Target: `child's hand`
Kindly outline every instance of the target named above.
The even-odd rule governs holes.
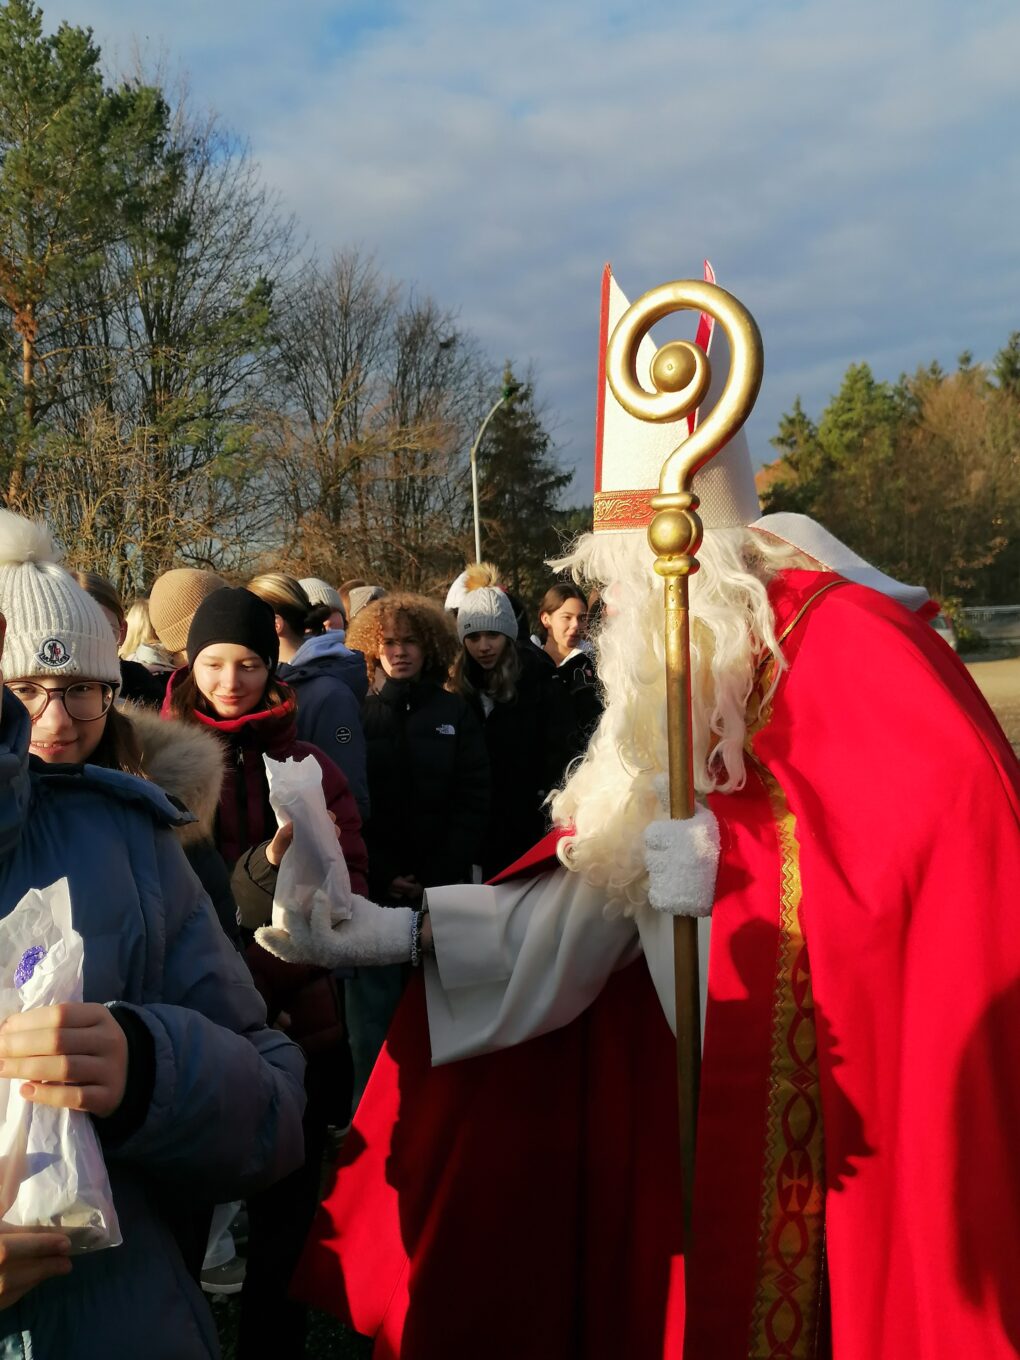
[[[34,1008],[9,1016],[0,1026],[0,1076],[27,1082],[19,1089],[23,1098],[45,1105],[82,1110],[102,1118],[111,1115],[122,1102],[126,1088],[128,1052],[125,1034],[108,1008],[97,1003],[68,1003]]]
[[[279,867],[282,857],[292,843],[294,832],[293,821],[280,826],[266,848],[266,858],[269,864],[275,867]]]
[[[0,1310],[10,1307],[32,1288],[51,1277],[69,1273],[71,1266],[69,1256],[71,1245],[69,1238],[57,1229],[29,1229],[4,1226],[0,1228]]]

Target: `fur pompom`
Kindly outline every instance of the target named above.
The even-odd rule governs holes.
[[[44,524],[30,520],[4,509],[0,509],[0,565],[19,565],[25,563],[58,564],[61,556],[48,529]]]

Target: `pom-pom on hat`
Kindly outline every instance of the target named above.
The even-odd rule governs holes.
[[[190,626],[197,609],[209,595],[227,585],[224,579],[211,571],[194,568],[179,568],[168,571],[156,579],[150,591],[149,612],[151,623],[160,641],[169,652],[176,653],[185,650]]]
[[[345,613],[338,591],[320,578],[301,578],[299,582],[312,605],[327,605],[331,610]]]
[[[490,632],[502,634],[515,641],[518,635],[518,627],[511,601],[505,592],[495,587],[487,586],[468,593],[461,604],[457,616],[457,631],[462,642],[469,633]]]
[[[451,583],[445,599],[444,608],[451,612],[459,609],[469,591],[467,584],[467,571],[465,570]]]
[[[212,592],[198,607],[187,636],[187,651],[190,664],[194,662],[204,648],[217,644],[236,644],[247,648],[263,659],[271,672],[275,670],[279,656],[279,640],[276,630],[274,611],[270,605],[245,588],[227,586]]]
[[[0,610],[8,620],[2,671],[9,678],[80,676],[117,685],[121,679],[116,637],[103,610],[59,564],[59,554],[46,527],[5,510],[0,510]]]

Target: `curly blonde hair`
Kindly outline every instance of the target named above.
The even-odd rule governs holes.
[[[351,623],[346,636],[347,646],[365,654],[369,682],[373,684],[379,666],[382,643],[387,632],[398,618],[415,633],[423,648],[424,660],[421,678],[440,685],[445,684],[460,646],[452,619],[442,607],[427,597],[411,593],[397,592],[374,601],[359,612]]]

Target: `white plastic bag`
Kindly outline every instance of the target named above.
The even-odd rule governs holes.
[[[288,913],[294,912],[308,921],[314,907],[323,902],[328,903],[332,925],[350,918],[352,912],[350,876],[338,839],[336,826],[326,807],[320,764],[311,755],[300,760],[289,758],[281,762],[263,755],[268,778],[270,802],[280,826],[293,822],[294,828],[293,841],[281,860],[273,902],[272,925],[286,930]]]
[[[59,1228],[69,1236],[74,1255],[120,1244],[122,1240],[104,1159],[91,1117],[85,1112],[36,1104],[20,1096],[21,1078],[0,1080],[0,1221],[10,1226]],[[67,878],[41,890],[31,890],[0,923],[0,1019],[34,1007],[82,1001],[83,939],[73,927]]]

